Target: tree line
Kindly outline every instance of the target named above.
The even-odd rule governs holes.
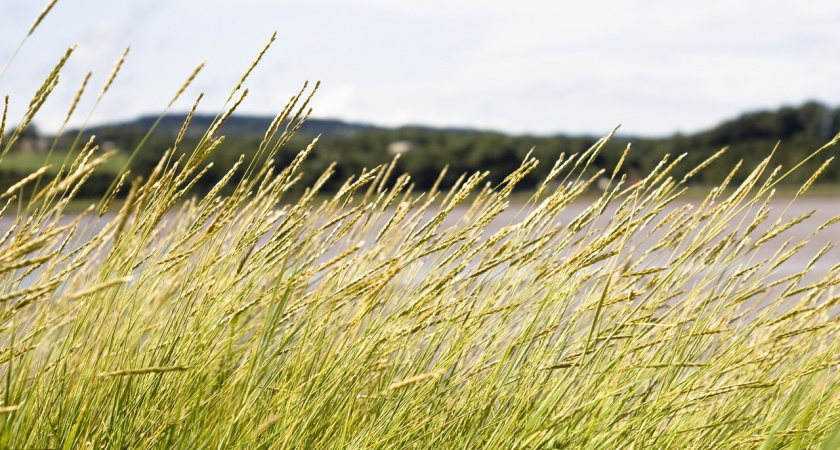
[[[489,182],[498,183],[530,153],[542,162],[520,185],[521,189],[533,188],[545,177],[558,157],[585,151],[597,142],[600,136],[554,136],[512,135],[490,131],[417,127],[385,128],[326,120],[310,119],[278,154],[275,161],[278,171],[284,167],[320,133],[320,139],[303,167],[299,190],[311,184],[334,161],[336,173],[324,188],[335,191],[349,176],[381,164],[387,164],[400,152],[395,171],[410,174],[417,190],[430,189],[444,167],[449,167],[442,185],[452,184],[463,172],[490,171]],[[724,179],[739,160],[743,169],[733,177],[737,182],[773,151],[773,165],[792,167],[840,132],[840,110],[813,101],[797,107],[784,107],[776,110],[747,113],[705,131],[688,135],[678,134],[660,138],[645,138],[616,135],[602,150],[593,162],[593,168],[612,168],[617,164],[627,146],[632,145],[622,168],[630,179],[648,174],[667,154],[672,159],[686,152],[685,161],[675,168],[674,175],[679,177],[724,147],[730,147],[716,162],[693,177],[695,183],[717,183]],[[128,166],[134,174],[148,174],[162,155],[174,142],[185,116],[170,115],[162,118],[153,130],[156,117],[146,117],[128,123],[99,126],[82,131],[72,131],[58,137],[42,136],[34,129],[26,130],[9,154],[24,153],[33,164],[0,164],[0,190],[36,170],[49,146],[60,154],[95,133],[97,143],[127,155],[143,143]],[[227,137],[210,158],[214,165],[195,188],[206,193],[242,155],[253,157],[272,118],[234,116],[219,132]],[[118,174],[120,164],[111,164],[88,182],[82,194],[97,198]],[[187,152],[197,145],[212,116],[196,116],[179,148]],[[804,167],[790,176],[787,183],[802,183],[826,159],[822,157],[806,162]],[[840,169],[830,165],[820,178],[821,182],[840,183]]]

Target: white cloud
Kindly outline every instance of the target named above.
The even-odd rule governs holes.
[[[346,84],[330,87],[326,87],[320,90],[315,98],[313,107],[319,111],[319,115],[326,117],[335,117],[339,118],[352,116],[354,109],[354,104],[358,103],[357,89],[352,85]]]
[[[94,116],[95,121],[127,119],[141,113],[159,112],[198,62],[207,57],[207,67],[175,109],[187,110],[199,92],[205,92],[204,109],[215,111],[274,29],[279,39],[247,83],[253,93],[243,106],[246,112],[272,114],[281,108],[304,80],[325,82],[314,103],[316,115],[387,124],[426,123],[435,125],[486,126],[517,132],[606,132],[620,121],[627,133],[659,134],[703,128],[744,110],[817,99],[836,105],[840,99],[840,61],[834,56],[840,45],[840,3],[831,1],[723,0],[692,2],[594,0],[589,2],[430,0],[426,2],[394,2],[389,0],[199,1],[136,0],[130,3],[93,0],[78,2],[63,0],[29,41],[0,84],[0,92],[13,95],[13,118],[22,114],[31,95],[69,44],[79,44],[56,93],[40,116],[46,127],[60,119],[86,71],[95,72],[79,118],[92,107],[92,100],[125,45],[132,43],[132,52],[115,85]],[[0,3],[0,58],[8,58],[42,5],[26,2]]]

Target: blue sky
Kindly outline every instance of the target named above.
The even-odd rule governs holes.
[[[206,58],[205,70],[173,109],[186,112],[199,92],[205,93],[201,111],[216,112],[243,71],[276,29],[279,38],[246,84],[251,93],[240,110],[255,114],[275,114],[306,80],[323,82],[313,104],[315,116],[390,125],[417,124],[487,128],[516,133],[605,133],[620,123],[624,134],[657,135],[701,130],[745,111],[797,104],[813,99],[838,107],[840,98],[840,1],[708,0],[701,2],[647,0],[539,1],[468,1],[318,0],[296,1],[242,0],[60,0],[35,34],[28,39],[0,82],[0,94],[10,94],[10,122],[17,122],[38,86],[70,44],[79,45],[37,122],[43,130],[56,128],[87,71],[92,71],[91,85],[75,115],[75,125],[84,120],[102,84],[127,44],[132,49],[116,82],[91,117],[95,123],[160,112],[193,68]],[[4,66],[47,0],[9,0],[0,2],[0,67]]]

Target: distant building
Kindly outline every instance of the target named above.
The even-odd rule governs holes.
[[[597,181],[597,189],[603,191],[608,189],[610,185],[610,179],[609,179],[605,177],[599,177]]]
[[[51,139],[41,136],[37,128],[34,124],[30,124],[29,126],[19,131],[15,145],[17,151],[30,152],[42,152],[47,150],[51,144]],[[17,130],[7,132],[3,139],[4,142],[8,142]]]
[[[389,144],[387,148],[387,152],[393,155],[405,153],[410,151],[414,148],[414,144],[410,141],[404,140],[402,141],[396,141]]]
[[[25,152],[44,152],[48,150],[51,144],[51,140],[45,137],[33,136],[20,136],[16,144],[17,150]]]

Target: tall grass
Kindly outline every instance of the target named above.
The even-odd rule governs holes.
[[[836,448],[840,439],[840,386],[837,307],[840,264],[815,274],[817,256],[793,275],[780,276],[778,267],[800,251],[805,242],[785,241],[786,231],[804,218],[767,224],[773,188],[786,174],[768,159],[736,187],[725,181],[698,203],[679,202],[691,177],[677,181],[668,175],[678,160],[666,160],[643,180],[630,185],[619,167],[598,171],[589,166],[609,136],[582,154],[559,156],[549,177],[510,224],[495,227],[516,184],[538,163],[530,157],[498,187],[484,184],[485,173],[465,174],[454,187],[415,194],[409,176],[393,174],[393,167],[376,167],[348,180],[335,195],[319,194],[320,181],[295,199],[287,195],[311,146],[277,174],[272,159],[307,115],[307,90],[302,90],[277,117],[260,147],[229,170],[243,175],[227,196],[220,195],[230,176],[205,195],[193,197],[189,188],[208,166],[203,162],[223,138],[215,132],[237,106],[236,88],[227,108],[188,157],[173,160],[168,152],[151,174],[121,176],[102,200],[79,215],[63,210],[85,179],[113,155],[99,153],[93,139],[58,175],[21,200],[15,197],[46,173],[40,170],[0,196],[4,210],[0,256],[0,448]],[[589,207],[568,223],[557,219],[575,201],[589,201]],[[602,175],[611,181],[599,196],[580,199]],[[812,232],[835,231],[840,215]],[[777,249],[771,258],[758,259],[759,250]],[[811,156],[824,154],[837,138]]]

